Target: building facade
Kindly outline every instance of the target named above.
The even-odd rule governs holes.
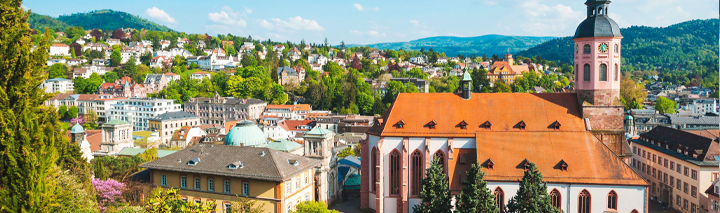
[[[179,194],[183,200],[194,202],[214,201],[218,204],[216,212],[231,212],[230,202],[237,201],[237,196],[254,200],[256,207],[262,205],[264,212],[287,213],[294,211],[297,204],[314,199],[316,189],[314,179],[315,167],[319,166],[320,161],[288,153],[267,148],[246,147],[222,145],[196,145],[139,166],[149,170],[151,185],[166,188],[175,188],[180,189]]]
[[[709,188],[718,177],[718,154],[719,150],[717,137],[711,138],[672,128],[659,126],[648,132],[641,134],[639,139],[631,140],[634,153],[631,166],[645,178],[651,182],[649,195],[666,204],[670,207],[684,213],[703,213],[708,212],[708,196],[702,190]]]
[[[48,79],[40,86],[44,89],[45,93],[66,93],[73,92],[74,90],[74,84],[72,80],[59,78],[56,78],[52,79]]]
[[[200,126],[200,117],[196,115],[187,112],[181,111],[175,111],[173,112],[168,112],[164,113],[152,118],[148,119],[150,131],[158,132],[162,143],[167,144],[173,136],[173,133],[183,127],[188,126]]]
[[[176,112],[182,110],[180,104],[173,103],[173,100],[165,99],[141,98],[131,98],[127,99],[121,100],[111,106],[108,113],[108,117],[112,120],[116,119],[125,121],[130,123],[133,131],[152,130],[149,124],[149,120],[162,114],[169,112]]]
[[[267,106],[267,102],[257,99],[239,99],[231,97],[221,97],[217,94],[211,98],[198,97],[192,98],[184,103],[184,111],[194,114],[201,117],[201,124],[223,124],[228,121],[247,120],[254,120],[258,119]]]
[[[102,141],[100,150],[94,152],[93,155],[95,156],[114,155],[118,153],[123,149],[127,147],[134,147],[134,142],[132,138],[132,129],[131,124],[127,122],[122,120],[112,120],[101,125],[102,133]]]

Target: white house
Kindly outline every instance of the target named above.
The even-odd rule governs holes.
[[[82,38],[80,38],[76,40],[75,43],[77,43],[81,45],[84,45],[86,43],[84,39]]]
[[[173,100],[165,99],[139,98],[132,98],[121,100],[114,104],[112,104],[108,111],[108,116],[111,121],[117,119],[126,121],[130,123],[134,131],[151,130],[148,120],[159,115],[169,112],[181,111],[181,105],[173,103]]]
[[[52,66],[52,65],[57,63],[64,64],[66,63],[66,59],[47,59],[46,62],[47,66]]]
[[[191,79],[194,79],[202,81],[205,78],[211,79],[211,74],[204,72],[200,72],[193,73],[190,75]]]
[[[161,49],[165,49],[170,46],[170,44],[171,42],[167,40],[162,40],[159,42],[161,46]]]
[[[166,57],[162,56],[155,56],[155,57],[151,59],[150,63],[150,67],[153,68],[157,67],[162,68],[168,59]]]
[[[439,64],[447,64],[448,62],[448,61],[447,57],[441,57],[437,59],[436,63]]]
[[[76,66],[87,62],[87,59],[68,59],[66,63],[67,65],[72,66]]]
[[[93,59],[92,61],[92,65],[95,65],[104,66],[109,64],[108,59]]]
[[[49,49],[49,54],[53,56],[69,56],[71,55],[69,51],[70,51],[70,47],[68,45],[60,43],[56,43],[56,44],[51,45]]]
[[[108,67],[96,65],[85,65],[80,68],[77,68],[73,70],[72,77],[73,79],[79,77],[86,78],[86,79],[90,77],[93,73],[97,73],[97,74],[102,76],[103,75],[108,71],[110,71],[111,67]]]
[[[41,86],[45,91],[45,93],[66,93],[74,91],[74,85],[73,81],[69,79],[55,78],[53,79],[49,79],[44,82]]]
[[[116,45],[120,45],[121,43],[119,39],[106,39],[106,43],[111,46]]]

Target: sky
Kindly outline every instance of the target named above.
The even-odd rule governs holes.
[[[334,0],[290,1],[280,0],[270,1],[224,0],[211,1],[157,0],[87,1],[27,0],[22,6],[36,13],[56,17],[60,15],[104,9],[128,12],[185,33],[231,34],[245,36],[250,35],[255,39],[298,42],[303,39],[310,43],[323,43],[326,37],[330,45],[338,45],[342,40],[347,44],[365,44],[406,41],[435,36],[450,36],[469,37],[490,34],[525,36],[554,36],[561,37],[574,35],[577,25],[586,18],[584,0],[456,0],[428,1],[424,0],[406,1],[352,1]],[[719,18],[719,0],[615,0],[609,6],[608,13],[621,27],[640,26],[664,27],[681,22],[696,19]]]

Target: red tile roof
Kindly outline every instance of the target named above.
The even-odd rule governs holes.
[[[312,125],[310,124],[314,121],[306,120],[285,120],[284,122],[287,126],[289,130],[294,131],[309,131],[309,129],[299,129],[300,126],[307,125]]]

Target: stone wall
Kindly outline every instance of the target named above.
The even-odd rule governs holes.
[[[624,130],[623,117],[623,106],[582,106],[583,113],[582,116],[584,118],[589,118],[591,126],[593,130]]]
[[[619,99],[620,93],[619,89],[598,89],[594,90],[576,90],[582,105],[583,100],[593,105],[598,106],[608,106],[621,105]]]

